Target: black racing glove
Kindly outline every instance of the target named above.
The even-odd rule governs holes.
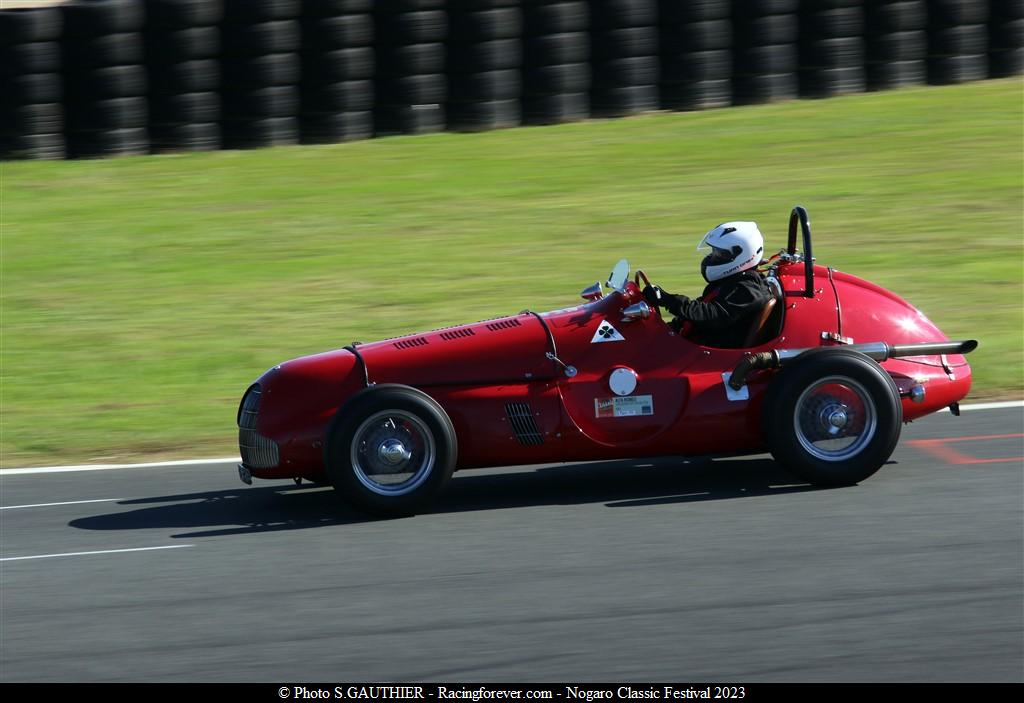
[[[644,298],[650,305],[655,307],[664,306],[667,304],[667,298],[668,294],[663,291],[659,286],[647,285],[642,291]]]

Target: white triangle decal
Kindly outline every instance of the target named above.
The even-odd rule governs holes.
[[[625,341],[625,339],[607,320],[603,320],[592,338],[591,343],[613,342],[620,341]]]

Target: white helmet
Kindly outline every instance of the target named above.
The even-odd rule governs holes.
[[[698,251],[708,248],[712,251],[701,261],[701,272],[705,279],[710,283],[755,267],[762,262],[764,240],[755,222],[735,221],[721,224],[707,233],[697,247]]]

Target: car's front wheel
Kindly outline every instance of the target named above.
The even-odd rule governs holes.
[[[896,446],[901,431],[902,411],[898,390],[888,373],[874,361],[860,353],[841,349],[822,349],[807,353],[782,370],[772,382],[764,405],[764,427],[768,444],[776,460],[809,483],[824,485],[843,485],[854,484],[871,476],[888,460]]]
[[[412,514],[425,507],[444,486],[452,475],[457,454],[456,436],[448,415],[431,397],[411,387],[396,385],[382,385],[366,389],[339,410],[328,431],[325,453],[326,470],[332,484],[343,498],[358,508],[377,514]]]

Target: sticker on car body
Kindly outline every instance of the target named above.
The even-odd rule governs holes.
[[[602,320],[591,341],[593,343],[624,341],[626,340],[617,329],[606,320]]]
[[[595,398],[595,416],[599,419],[606,418],[633,417],[653,415],[653,397],[649,395],[608,398]]]

